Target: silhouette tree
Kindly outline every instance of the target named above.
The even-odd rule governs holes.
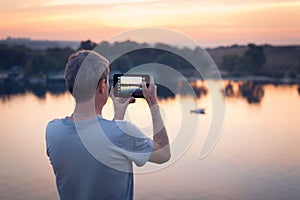
[[[230,55],[225,55],[222,57],[222,61],[221,65],[223,69],[229,72],[234,72],[239,64],[240,58],[237,54],[228,54]]]
[[[298,72],[296,73],[300,74],[300,59],[299,57],[298,66]]]
[[[248,62],[248,64],[250,69],[248,70],[251,72],[256,72],[262,69],[262,68],[266,61],[266,57],[262,46],[257,46],[254,44],[248,44],[248,48],[244,54],[244,56]]]
[[[92,50],[98,45],[90,40],[85,40],[87,41],[82,41],[79,48],[77,49],[80,50]]]
[[[234,74],[236,73],[240,75],[251,74],[259,74],[263,67],[266,61],[266,57],[262,46],[257,46],[254,44],[249,44],[246,51],[245,52],[242,56],[239,56],[235,54],[224,55],[222,59],[222,63],[221,64],[223,69],[229,72],[233,72]]]

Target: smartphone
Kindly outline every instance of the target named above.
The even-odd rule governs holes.
[[[144,98],[142,91],[142,82],[145,81],[148,87],[150,81],[150,77],[149,75],[141,74],[114,74],[113,78],[114,94],[116,97],[125,98],[133,97],[136,98]]]

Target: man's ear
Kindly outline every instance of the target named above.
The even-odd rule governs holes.
[[[100,80],[97,88],[97,92],[102,93],[106,92],[104,91],[105,89],[105,81],[107,80],[103,79],[101,81]]]

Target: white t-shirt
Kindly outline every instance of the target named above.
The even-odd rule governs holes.
[[[152,140],[145,136],[136,126],[129,122],[125,121],[114,121],[106,120],[99,116],[96,118],[75,122],[66,118],[53,120],[48,123],[46,133],[47,155],[48,155],[56,177],[56,183],[60,198],[69,200],[70,199],[74,200],[78,199],[82,200],[87,199],[133,199],[133,180],[132,161],[138,166],[143,166],[148,160],[153,148]]]

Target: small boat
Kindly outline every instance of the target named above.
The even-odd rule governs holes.
[[[200,108],[200,109],[191,110],[191,113],[201,114],[205,114],[205,109],[204,108]]]

